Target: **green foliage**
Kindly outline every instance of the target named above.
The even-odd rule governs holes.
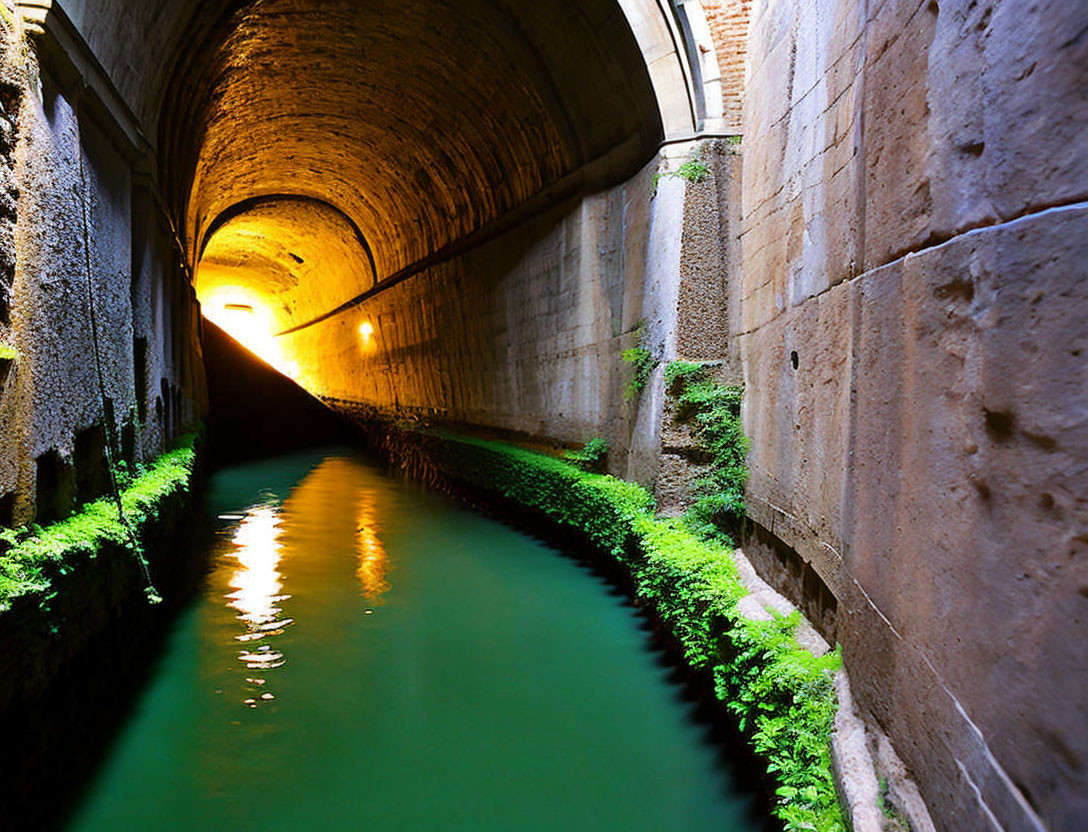
[[[692,183],[701,183],[710,176],[710,169],[700,158],[696,157],[683,163],[676,172],[676,175]]]
[[[667,366],[665,373],[668,392],[675,402],[677,420],[689,424],[700,448],[709,455],[711,462],[709,475],[696,482],[696,500],[686,514],[688,526],[701,537],[717,539],[724,544],[731,545],[732,535],[739,527],[746,513],[744,495],[748,475],[746,460],[749,444],[743,432],[740,419],[742,388],[722,386],[715,382],[703,365],[687,362],[676,361]]]
[[[18,352],[14,347],[4,342],[0,341],[0,360],[14,360],[18,358]]]
[[[603,473],[607,464],[608,444],[602,437],[593,437],[586,442],[581,450],[577,451],[571,450],[564,453],[564,459],[585,471],[597,473]]]
[[[636,398],[648,382],[651,375],[658,362],[646,344],[646,329],[644,320],[640,320],[632,330],[636,342],[635,346],[625,350],[621,354],[621,359],[633,366],[633,375],[626,388],[624,396],[625,402]]]
[[[728,701],[728,707],[739,717],[741,728],[749,734],[756,751],[768,760],[768,770],[775,775],[779,785],[776,792],[781,802],[779,814],[788,829],[844,830],[831,772],[830,735],[837,706],[832,679],[842,660],[837,650],[820,657],[798,648],[794,633],[801,617],[798,611],[784,617],[772,611],[771,621],[738,620],[728,634],[734,650],[726,662],[714,669],[719,696],[732,691],[740,691]]]
[[[37,526],[0,530],[0,541],[9,548],[0,558],[0,612],[7,610],[15,597],[37,594],[46,604],[51,596],[53,579],[76,569],[82,560],[96,557],[105,545],[132,546],[129,531],[119,517],[116,504],[112,497],[105,497],[86,504],[76,514],[44,528]],[[162,455],[143,472],[125,473],[128,483],[120,495],[125,516],[135,531],[157,517],[162,504],[168,498],[188,488],[195,462],[198,434],[184,436],[173,449]],[[136,556],[142,560],[144,554],[137,549]]]
[[[113,465],[113,475],[119,489],[124,489],[129,487],[135,481],[146,472],[146,467],[139,463],[130,464],[122,459],[116,459]]]
[[[665,380],[667,388],[671,391],[689,383],[704,380],[706,376],[706,370],[702,364],[678,360],[670,363],[665,369]]]
[[[656,364],[651,352],[643,346],[637,346],[623,351],[621,355],[622,360],[633,365],[634,369],[634,374],[625,391],[625,401],[629,401],[637,396],[645,386]]]
[[[653,174],[651,196],[656,196],[660,180],[665,177],[678,177],[695,184],[705,181],[711,174],[710,167],[697,155],[685,161],[676,171],[662,170],[657,171]]]
[[[877,805],[887,822],[883,825],[885,832],[911,832],[911,826],[908,820],[902,816],[891,800],[890,789],[886,777],[879,777],[879,792],[877,798]]]
[[[579,469],[559,459],[501,443],[466,437],[441,430],[421,434],[427,459],[449,478],[499,495],[549,516],[556,524],[584,532],[599,550],[619,560],[630,572],[640,601],[653,608],[680,644],[690,665],[713,673],[717,695],[741,719],[741,725],[777,782],[777,814],[787,831],[845,832],[831,774],[829,744],[830,729],[837,705],[831,678],[839,665],[838,650],[818,658],[799,647],[794,634],[800,615],[776,616],[770,621],[750,621],[739,612],[738,601],[746,594],[729,549],[698,537],[683,522],[655,518],[653,496],[637,485]],[[674,382],[697,373],[682,366],[668,368]]]

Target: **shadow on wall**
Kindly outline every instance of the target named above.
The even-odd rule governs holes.
[[[208,457],[212,466],[313,445],[347,441],[353,436],[346,423],[294,382],[263,361],[206,318],[203,323],[203,346],[208,384],[210,411],[208,422]]]

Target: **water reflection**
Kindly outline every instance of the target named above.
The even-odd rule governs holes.
[[[279,542],[281,519],[278,506],[265,505],[249,509],[240,523],[232,540],[238,565],[231,575],[229,585],[233,591],[227,594],[228,605],[239,612],[237,618],[245,624],[245,631],[234,638],[248,646],[239,652],[238,658],[249,670],[266,671],[282,666],[286,661],[282,652],[274,649],[269,640],[283,633],[284,628],[292,624],[294,619],[281,618],[282,611],[278,604],[291,596],[282,593],[282,576],[278,569],[282,546]],[[256,676],[245,679],[250,685],[264,686],[266,679]],[[255,708],[257,697],[244,699],[244,704]],[[273,694],[265,693],[260,698],[267,701],[274,698]]]
[[[369,491],[363,491],[360,495],[356,516],[356,542],[358,554],[358,566],[356,572],[361,584],[363,595],[369,600],[378,601],[383,593],[390,589],[390,584],[386,578],[389,568],[389,558],[376,532],[376,509],[374,495]]]
[[[68,832],[248,830],[273,832],[471,828],[475,832],[555,832],[754,829],[705,742],[705,727],[689,722],[681,696],[652,652],[633,608],[547,547],[450,501],[389,478],[354,455],[334,451],[321,455],[294,455],[215,473],[209,484],[209,502],[219,516],[214,567],[201,600],[181,618],[129,724],[113,745]],[[67,760],[28,769],[20,743],[14,771],[22,780],[39,771],[52,793],[67,774]],[[32,737],[56,733],[56,719],[48,714]],[[65,707],[89,720],[76,700]],[[0,828],[10,810],[0,800]]]

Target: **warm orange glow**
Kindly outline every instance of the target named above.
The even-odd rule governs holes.
[[[373,343],[374,325],[369,321],[363,321],[358,328],[362,349],[367,350],[373,347]]]
[[[248,291],[237,287],[225,286],[212,289],[201,300],[204,315],[262,359],[282,373],[297,380],[300,372],[298,363],[287,355],[282,340],[272,334],[278,329],[278,323],[261,300]]]
[[[359,562],[356,573],[361,583],[364,596],[372,600],[376,600],[391,587],[385,576],[389,568],[389,559],[375,530],[375,513],[373,496],[365,492],[361,495],[357,510],[356,522],[357,530],[356,534]]]

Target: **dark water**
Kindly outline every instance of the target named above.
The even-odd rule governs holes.
[[[589,571],[540,542],[446,498],[391,478],[353,452],[337,450],[284,457],[222,471],[211,479],[209,504],[217,525],[211,572],[203,595],[181,616],[165,644],[156,669],[67,828],[76,832],[132,830],[293,830],[754,830],[750,798],[737,792],[714,747],[650,645],[649,637],[631,606]]]

